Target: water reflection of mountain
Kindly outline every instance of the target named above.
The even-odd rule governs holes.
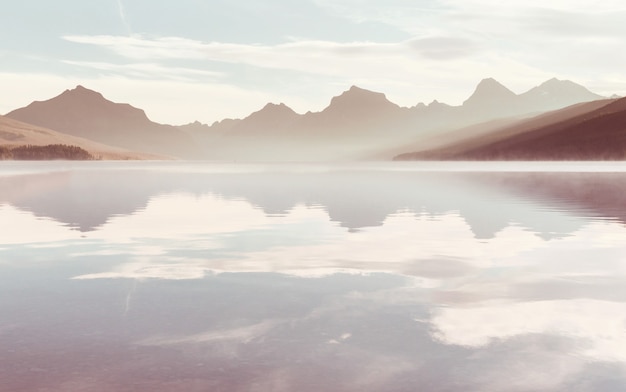
[[[312,172],[285,169],[281,170],[246,172],[228,170],[220,172],[206,172],[195,166],[179,165],[173,170],[126,169],[116,170],[83,170],[0,177],[0,203],[7,203],[41,217],[49,217],[81,231],[94,231],[115,215],[129,215],[144,208],[152,197],[175,192],[198,194],[212,193],[228,199],[245,199],[269,215],[286,214],[298,204],[323,206],[331,220],[351,230],[381,225],[387,216],[402,210],[422,215],[458,214],[464,218],[477,238],[490,238],[513,223],[522,226],[548,238],[573,232],[582,224],[580,220],[570,219],[558,212],[560,203],[581,207],[581,215],[588,214],[612,218],[626,223],[625,175],[620,173],[533,173],[464,173],[369,170],[321,170]],[[539,211],[528,203],[544,203],[548,208]]]

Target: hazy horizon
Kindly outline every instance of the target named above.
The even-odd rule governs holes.
[[[94,5],[74,0],[49,3],[38,1],[14,2],[6,6],[0,18],[7,37],[0,48],[3,64],[0,74],[0,87],[13,93],[0,99],[0,113],[4,114],[33,101],[47,99],[79,84],[101,92],[112,101],[129,103],[145,110],[149,118],[160,123],[181,124],[197,120],[207,124],[225,118],[241,118],[269,103],[285,103],[299,113],[324,109],[332,98],[353,85],[385,93],[390,101],[405,107],[435,100],[457,106],[470,96],[479,80],[492,77],[519,94],[553,77],[574,81],[601,95],[626,94],[626,78],[621,73],[626,57],[620,54],[626,35],[623,23],[626,7],[622,2],[560,1],[556,2],[514,1],[502,5],[486,0],[409,2],[398,0],[389,2],[308,0],[296,3],[274,0],[261,3],[231,2],[204,3],[186,0],[172,5],[162,2],[111,0]]]

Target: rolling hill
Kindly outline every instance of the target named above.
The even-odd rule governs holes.
[[[45,128],[26,123],[9,118],[5,116],[0,116],[0,146],[13,147],[29,145],[36,146],[42,146],[59,144],[75,146],[79,147],[87,151],[96,158],[117,160],[136,159],[162,159],[163,157],[135,152],[102,144],[94,141],[58,132]]]

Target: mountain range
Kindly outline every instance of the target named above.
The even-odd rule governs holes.
[[[517,138],[531,129],[532,122],[555,111],[554,117],[565,121],[587,111],[580,108],[564,112],[558,110],[585,102],[590,113],[613,103],[570,81],[552,79],[521,94],[516,94],[492,78],[481,80],[471,95],[462,105],[454,106],[434,101],[427,105],[422,103],[409,107],[402,107],[388,100],[384,94],[353,86],[331,100],[323,111],[299,114],[283,103],[271,103],[242,119],[227,119],[208,125],[195,122],[180,126],[159,124],[149,120],[144,111],[130,105],[111,102],[99,93],[80,86],[45,101],[37,101],[6,114],[6,118],[117,148],[171,158],[249,161],[322,161],[380,159],[459,159],[503,159],[534,158],[525,154],[482,153],[474,152],[466,156],[450,154],[450,147],[465,151],[460,144],[468,142],[474,149],[504,136]],[[617,152],[603,153],[601,143],[596,143],[595,151],[580,155],[581,159],[591,159],[598,154],[615,160]],[[607,126],[618,126],[621,105],[616,103],[609,111],[612,117],[601,123]],[[544,155],[558,146],[558,135],[545,142]],[[601,137],[618,137],[619,131],[606,130]],[[518,143],[522,150],[528,141],[512,139],[511,145]],[[589,142],[588,138],[572,138],[572,143]],[[560,151],[557,156],[567,160],[567,155]],[[0,122],[0,136],[5,128]],[[580,125],[576,134],[584,133]],[[503,151],[504,146],[499,144],[498,151]],[[550,126],[559,121],[545,122]],[[595,126],[594,122],[583,126]],[[515,133],[510,127],[518,127]],[[561,132],[568,133],[566,126]]]

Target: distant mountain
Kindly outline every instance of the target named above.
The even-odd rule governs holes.
[[[349,134],[356,129],[361,137],[368,131],[372,131],[376,126],[386,124],[401,117],[404,111],[396,104],[389,101],[384,94],[353,86],[341,94],[332,98],[329,105],[320,112],[304,114],[301,125],[305,129],[314,129],[316,134],[331,133],[336,137],[340,138],[345,134]]]
[[[143,152],[187,158],[200,156],[200,150],[189,134],[173,126],[158,124],[149,120],[144,111],[127,104],[114,103],[106,99],[99,93],[78,85],[75,89],[67,90],[55,98],[44,101],[36,101],[25,107],[10,112],[6,116],[10,118],[54,130],[63,133],[88,139],[110,145]]]
[[[208,126],[200,124],[191,124],[183,126],[207,145],[207,159],[259,160],[343,160],[356,158],[361,151],[375,144],[376,134],[388,133],[388,125],[402,120],[407,110],[387,100],[384,94],[370,91],[353,86],[350,89],[331,99],[329,104],[323,111],[298,114],[284,104],[268,104],[261,109],[240,120],[224,120]]]
[[[457,158],[487,160],[496,159],[519,160],[626,160],[626,98],[622,98],[603,107],[587,113],[553,124],[516,135],[502,140],[465,151],[457,155]]]
[[[107,159],[154,159],[158,158],[157,156],[139,153],[98,143],[91,140],[62,133],[9,118],[5,116],[0,116],[0,146],[13,147],[30,145],[35,146],[41,146],[61,144],[75,146],[79,147],[87,151],[96,158]]]
[[[463,107],[471,110],[492,111],[496,109],[500,111],[504,110],[509,111],[511,106],[514,106],[518,98],[516,94],[492,78],[488,78],[482,80],[477,86],[473,94],[463,103]]]
[[[322,112],[315,114],[309,112],[309,117],[316,116],[320,118],[324,118],[324,122],[335,123],[347,122],[349,123],[358,121],[364,118],[369,118],[383,114],[394,113],[399,109],[399,106],[389,101],[383,93],[369,91],[353,85],[350,89],[344,92],[340,95],[332,98],[330,104]]]
[[[402,147],[416,146],[436,135],[477,124],[497,121],[508,124],[520,119],[574,103],[597,100],[601,97],[572,82],[552,79],[520,95],[516,94],[492,78],[487,78],[480,82],[471,96],[460,106],[451,106],[434,100],[430,105],[420,104],[410,108],[401,107],[387,99],[384,94],[353,86],[339,95],[332,98],[328,106],[319,112],[310,112],[300,115],[284,105],[269,104],[260,110],[243,119],[217,122],[212,125],[192,124],[183,126],[207,146],[207,157],[211,159],[260,160],[316,160],[389,159],[401,151],[408,151]]]
[[[268,103],[261,110],[254,112],[247,117],[240,121],[232,121],[228,123],[221,123],[223,130],[228,130],[232,135],[237,134],[245,135],[249,132],[255,134],[278,133],[289,129],[301,116],[283,103],[278,104]]]
[[[399,155],[396,159],[480,160],[626,160],[626,97],[618,100],[602,100],[576,105],[552,112],[480,135],[435,149]]]
[[[196,158],[217,160],[268,161],[313,161],[375,159],[390,159],[399,152],[419,150],[421,144],[437,136],[480,124],[508,124],[520,119],[574,103],[597,100],[601,97],[572,82],[552,79],[520,95],[516,94],[492,78],[487,78],[480,82],[471,96],[461,106],[452,106],[435,101],[427,105],[421,103],[410,108],[402,107],[388,100],[384,94],[353,86],[331,99],[328,106],[321,111],[298,114],[286,105],[270,103],[243,119],[227,119],[207,125],[196,122],[177,127],[155,123],[149,120],[144,112],[127,104],[112,103],[98,93],[79,86],[47,101],[37,102],[7,114],[12,118],[99,142],[130,149],[184,158]]]
[[[603,99],[604,97],[591,92],[587,88],[570,81],[553,78],[533,88],[519,96],[523,106],[531,110],[536,108],[542,111],[553,110],[569,106],[578,103]]]
[[[514,116],[527,116],[563,108],[578,103],[603,99],[603,97],[591,92],[584,87],[570,81],[553,78],[524,93],[517,95],[492,78],[481,80],[472,96],[463,103],[460,112],[460,117],[464,119],[467,124]]]

